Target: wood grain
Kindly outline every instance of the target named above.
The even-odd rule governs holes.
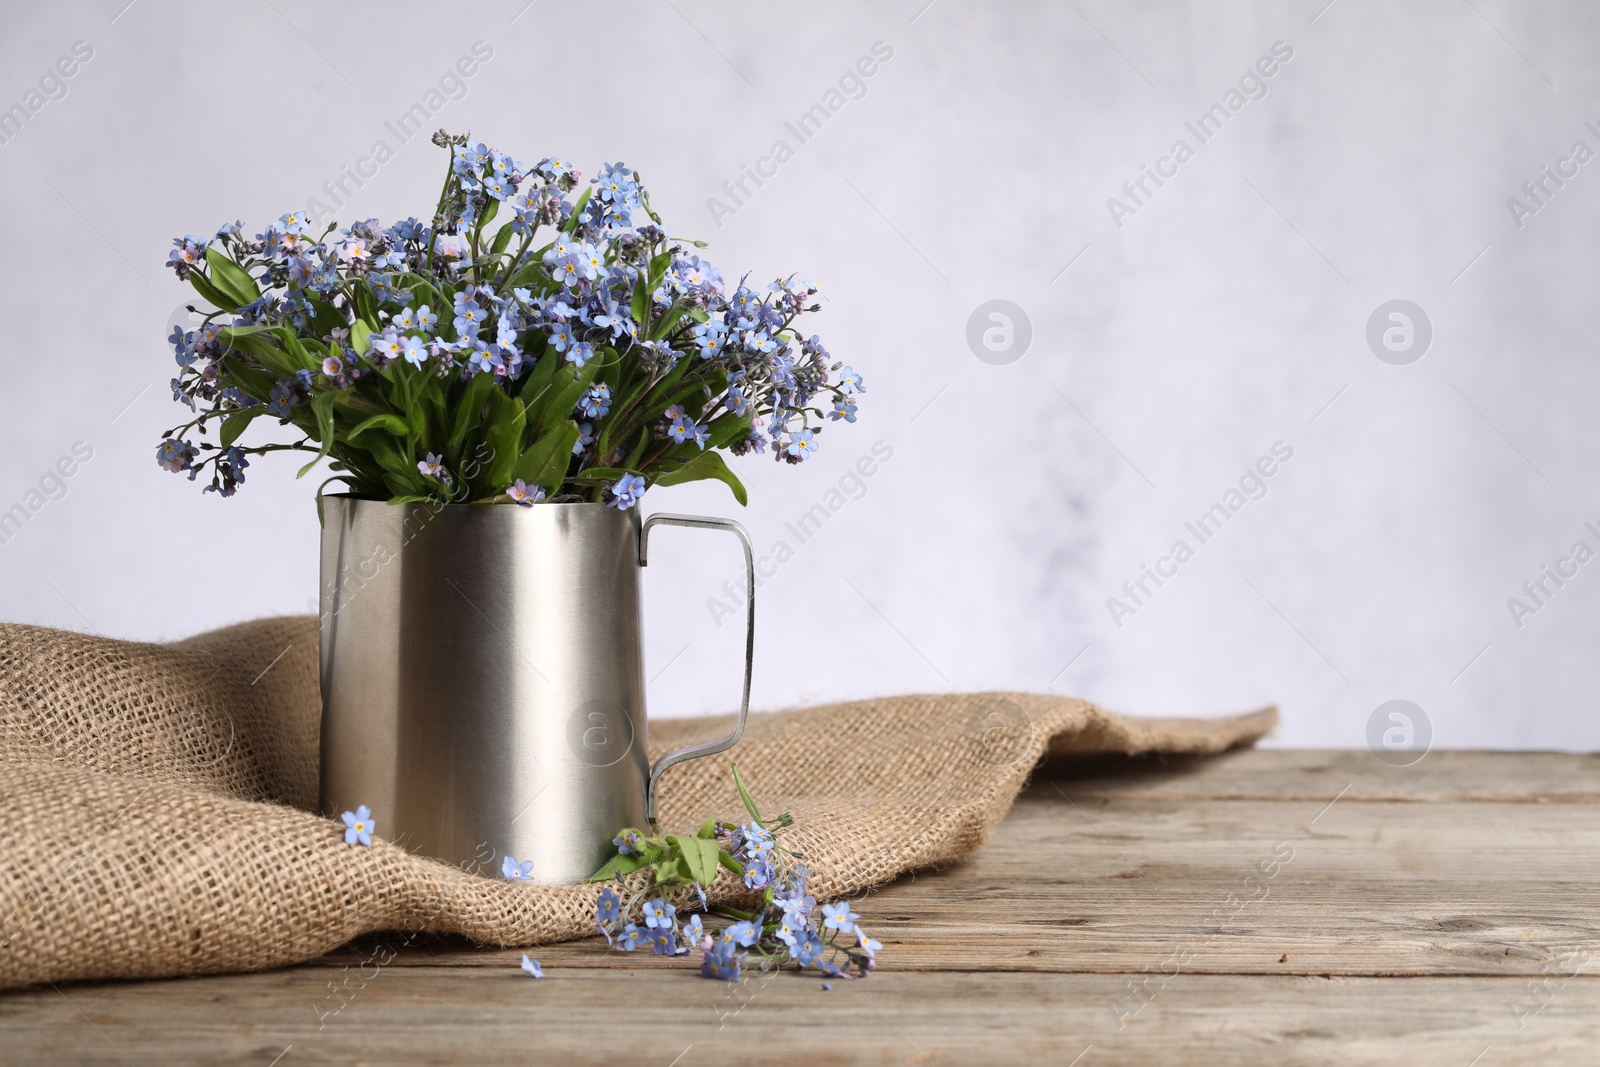
[[[520,951],[481,950],[455,940],[400,934],[372,936],[306,966],[257,975],[45,988],[0,997],[1,1060],[15,1062],[273,1064],[351,1062],[602,1063],[622,1023],[648,1037],[649,1052],[626,1057],[641,1063],[845,1063],[995,1062],[1100,1063],[1467,1064],[1591,1062],[1600,1019],[1600,788],[1600,760],[1550,753],[1433,753],[1412,768],[1389,768],[1367,753],[1258,750],[1207,760],[1102,760],[1041,768],[989,845],[971,862],[916,874],[866,895],[857,908],[887,948],[880,973],[824,991],[818,978],[754,976],[738,987],[702,980],[688,963],[611,952],[592,940],[536,949],[550,977],[537,983],[517,970]]]

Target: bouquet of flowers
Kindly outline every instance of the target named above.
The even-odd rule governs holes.
[[[355,496],[399,502],[603,502],[623,510],[637,504],[646,487],[718,478],[745,504],[745,490],[719,453],[772,452],[781,462],[800,463],[816,451],[825,420],[855,421],[862,378],[795,327],[801,315],[819,310],[814,285],[781,278],[760,292],[741,281],[730,293],[718,271],[693,251],[705,243],[669,237],[634,171],[619,163],[604,165],[575,198],[582,177],[565,161],[549,157],[530,167],[473,139],[439,132],[433,142],[450,151],[450,166],[430,225],[411,218],[384,228],[374,219],[316,233],[304,214],[288,213],[251,241],[234,222],[209,239],[177,238],[168,263],[210,307],[194,330],[175,327],[171,336],[179,369],[171,389],[195,417],[167,432],[157,451],[160,466],[193,479],[210,466],[209,490],[232,496],[253,456],[286,449],[316,453],[300,474],[327,458],[332,477]],[[244,446],[240,437],[257,418],[273,419],[291,438]]]

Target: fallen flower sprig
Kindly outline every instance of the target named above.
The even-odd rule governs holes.
[[[708,820],[693,837],[678,835],[647,837],[634,828],[624,829],[614,840],[619,853],[589,880],[618,882],[601,891],[597,906],[597,927],[615,949],[631,952],[646,944],[658,955],[675,956],[701,951],[703,976],[737,982],[746,966],[777,970],[792,963],[802,970],[811,966],[827,977],[850,978],[852,969],[862,977],[874,968],[881,945],[866,934],[847,900],[821,905],[806,891],[809,872],[802,855],[779,844],[777,834],[794,824],[789,813],[764,819],[735,767],[734,779],[751,821],[742,825]],[[759,907],[750,913],[723,905],[708,906],[705,890],[721,869],[726,869],[759,895]],[[704,910],[734,921],[718,928],[709,927],[698,913],[682,920],[667,897],[692,885]],[[649,868],[649,882],[629,894],[622,880],[628,875]]]

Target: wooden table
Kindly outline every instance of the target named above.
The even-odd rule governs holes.
[[[987,848],[972,862],[903,878],[856,905],[886,948],[883,969],[865,981],[832,983],[788,973],[732,985],[702,979],[688,962],[609,952],[593,941],[536,949],[549,977],[537,983],[516,969],[521,953],[403,935],[373,936],[311,964],[266,974],[60,987],[0,996],[0,1061],[114,1064],[567,1063],[674,1065],[745,1063],[1329,1064],[1494,1065],[1600,1062],[1600,758],[1585,755],[1434,752],[1412,768],[1390,768],[1366,752],[1254,750],[1209,759],[1119,760],[1041,769]]]

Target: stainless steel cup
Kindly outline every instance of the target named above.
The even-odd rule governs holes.
[[[619,829],[654,822],[659,777],[673,764],[728,749],[740,738],[747,714],[753,651],[754,571],[749,540],[741,525],[720,519],[657,514],[640,526],[637,510],[621,511],[599,504],[479,505],[401,504],[326,495],[321,552],[321,808],[328,816],[368,804],[381,835],[417,853],[497,876],[503,856],[534,861],[533,880],[554,884],[579,883],[616,852],[611,840]],[[729,736],[664,755],[650,769],[640,629],[639,569],[646,565],[649,532],[656,524],[723,530],[737,534],[745,552],[748,605],[745,676],[738,723]]]

